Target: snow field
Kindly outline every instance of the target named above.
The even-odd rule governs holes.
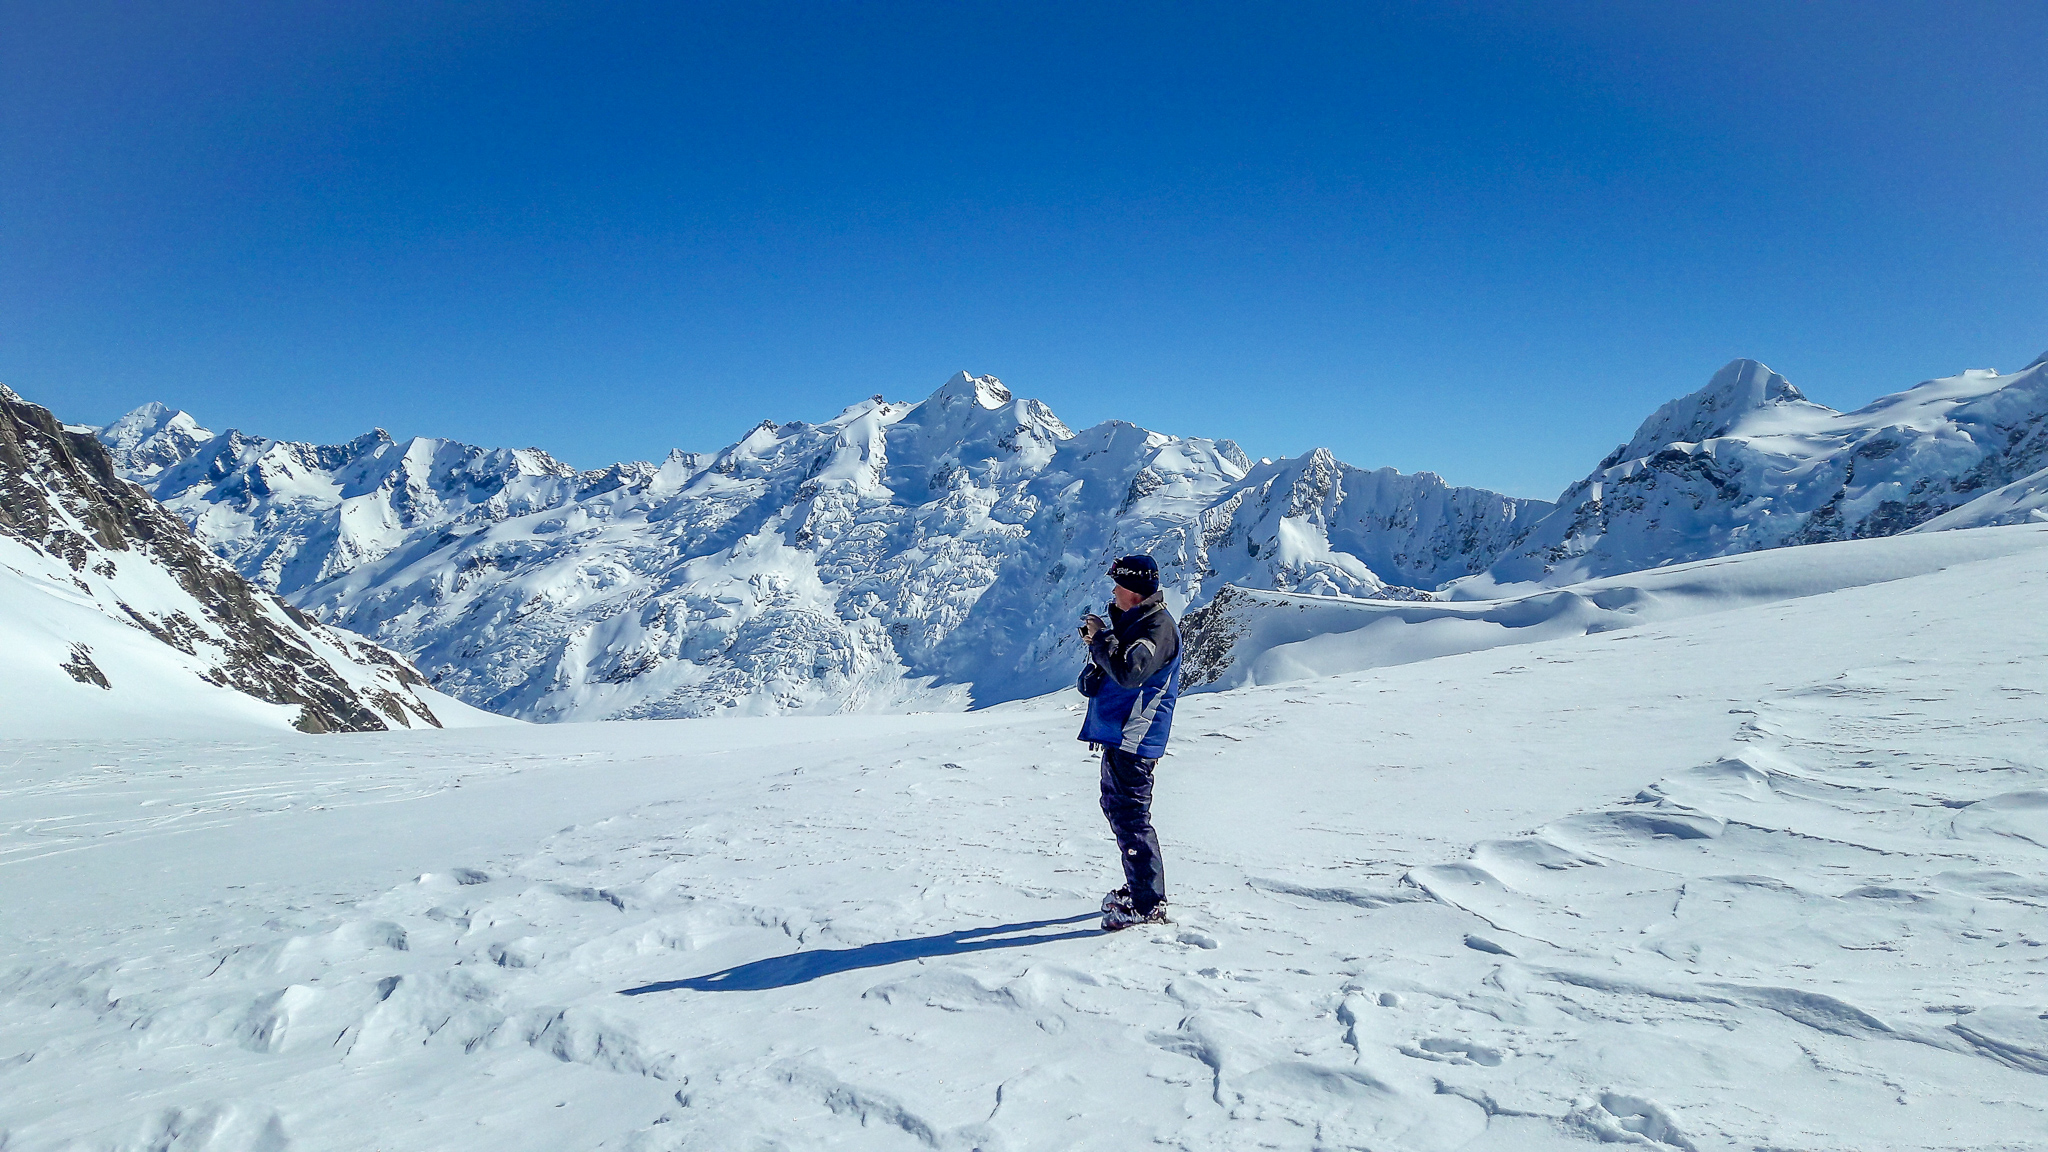
[[[2039,549],[1893,581],[1634,628],[1185,699],[1156,800],[1176,924],[1105,937],[1091,925],[1115,864],[1069,697],[962,715],[672,722],[204,741],[0,742],[0,1147],[156,1149],[1351,1148],[2028,1148],[2048,1141],[2039,1077],[2048,1073],[2048,718]]]
[[[1234,588],[1228,618],[1215,624],[1230,637],[1226,663],[1200,673],[1221,689],[1279,683],[1420,661],[1461,653],[1628,628],[1924,575],[1953,565],[2048,548],[2048,526],[2024,525],[1834,542],[1708,559],[1487,599],[1411,602],[1364,600]]]

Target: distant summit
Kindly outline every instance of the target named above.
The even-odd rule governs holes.
[[[214,434],[199,426],[189,414],[152,401],[98,432],[97,437],[124,473],[135,478],[153,477],[169,466],[190,457],[201,443],[211,439]]]
[[[1681,443],[1697,443],[1727,435],[1740,423],[1754,420],[1761,414],[1770,413],[1782,421],[1803,415],[1822,418],[1838,415],[1831,409],[1808,402],[1802,393],[1783,377],[1756,361],[1738,358],[1720,370],[1703,389],[1665,404],[1643,422],[1629,443],[1616,450],[1602,466],[1647,455],[1666,446]]]
[[[1808,401],[1787,380],[1752,360],[1738,360],[1721,369],[1703,390],[1664,405],[1590,475],[1566,490],[1556,507],[1484,575],[1450,589],[1457,596],[1490,596],[1503,586],[1535,582],[1553,585],[1758,549],[2015,521],[2032,516],[2048,496],[2048,356],[2009,376],[1979,369],[1923,383],[1846,414]]]
[[[723,450],[577,473],[537,450],[511,451],[373,433],[341,446],[297,444],[228,432],[196,444],[170,464],[135,460],[132,471],[246,575],[319,617],[409,652],[438,687],[490,710],[541,720],[956,707],[1051,691],[1071,678],[1074,619],[1101,600],[1108,561],[1131,550],[1158,556],[1177,606],[1201,604],[1226,582],[1337,595],[1403,595],[1481,570],[1549,505],[1445,484],[1434,476],[1358,471],[1325,452],[1255,466],[1233,442],[1170,436],[1115,421],[1076,433],[1039,401],[1017,397],[996,378],[959,372],[918,403],[863,399],[823,423],[764,421]],[[103,432],[152,423],[139,411]]]
[[[959,372],[915,404],[870,397],[820,423],[763,421],[725,449],[577,472],[537,449],[506,450],[372,432],[343,445],[321,446],[206,432],[186,415],[152,404],[99,432],[119,461],[244,575],[312,614],[408,654],[439,688],[494,712],[541,720],[945,708],[992,703],[1060,689],[1079,659],[1072,622],[1100,604],[1108,561],[1140,550],[1158,559],[1170,603],[1183,612],[1208,605],[1226,587],[1355,599],[1479,598],[1779,546],[2048,517],[2048,357],[2010,376],[1980,370],[1922,384],[1846,415],[1809,401],[1787,380],[1754,360],[1734,360],[1698,391],[1663,405],[1555,505],[1446,484],[1434,474],[1355,469],[1322,448],[1292,459],[1251,461],[1233,441],[1171,436],[1115,420],[1077,431],[992,377]]]

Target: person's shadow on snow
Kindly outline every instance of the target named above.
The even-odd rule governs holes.
[[[846,971],[883,966],[910,960],[961,954],[992,949],[1009,948],[1101,935],[1101,928],[1020,936],[1015,933],[1099,919],[1095,912],[1065,918],[1003,925],[905,940],[888,941],[844,949],[806,951],[747,963],[699,977],[652,983],[620,991],[628,996],[679,990],[708,991],[750,991],[791,986]]]

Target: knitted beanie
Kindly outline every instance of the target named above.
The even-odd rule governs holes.
[[[1149,597],[1159,590],[1159,570],[1155,561],[1148,555],[1136,554],[1118,559],[1110,568],[1109,574],[1116,584],[1142,596]]]

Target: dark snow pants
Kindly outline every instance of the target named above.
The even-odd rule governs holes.
[[[1135,909],[1142,915],[1165,899],[1163,863],[1158,839],[1149,815],[1157,760],[1144,758],[1112,748],[1103,749],[1101,765],[1101,806],[1117,840],[1123,868]]]

